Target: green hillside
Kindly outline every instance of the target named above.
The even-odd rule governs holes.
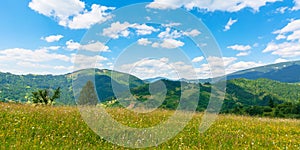
[[[64,75],[31,75],[33,74],[25,75],[16,75],[9,73],[0,73],[0,100],[5,102],[10,101],[27,102],[32,92],[38,89],[48,89],[51,93],[55,88],[61,87],[61,97],[57,100],[56,104],[61,105],[75,105],[72,84],[72,80],[76,81],[77,78],[81,75],[94,77],[97,91],[102,97],[99,96],[100,100],[106,100],[109,98],[113,97],[113,92],[111,86],[111,82],[115,82],[118,86],[126,86],[126,82],[124,80],[120,80],[120,78],[129,78],[129,82],[131,87],[136,87],[144,83],[143,81],[133,76],[123,73],[109,70],[91,69],[87,69],[78,71]],[[111,79],[112,73],[115,79],[116,77],[118,80]]]
[[[0,73],[0,100],[5,102],[9,101],[26,102],[30,99],[31,92],[41,89],[48,89],[51,93],[56,88],[61,87],[61,97],[56,101],[56,105],[75,105],[74,94],[79,97],[80,91],[73,92],[73,84],[80,86],[86,84],[86,79],[93,79],[97,83],[95,87],[100,101],[107,107],[128,107],[130,104],[132,108],[139,107],[141,103],[146,102],[152,107],[158,106],[161,108],[175,110],[178,106],[182,95],[181,84],[186,84],[186,82],[172,81],[165,79],[158,80],[152,83],[146,83],[138,78],[128,74],[108,70],[90,69],[85,69],[69,74],[56,76],[50,75],[15,75],[8,73]],[[226,94],[221,113],[231,113],[251,115],[300,118],[300,85],[296,83],[284,83],[267,79],[258,79],[254,80],[242,79],[235,79],[227,81]],[[211,84],[207,83],[203,84],[199,83],[190,83],[191,85],[198,84],[200,88],[198,105],[188,100],[193,98],[198,95],[192,94],[185,98],[187,103],[191,103],[190,105],[197,106],[196,111],[202,111],[206,110],[210,98]],[[157,83],[162,84],[166,87],[166,90],[161,89],[156,97],[151,96],[149,90],[149,86]],[[118,96],[113,90],[113,86],[117,87],[118,91]],[[128,89],[135,99],[128,95]],[[116,96],[119,99],[116,102]]]

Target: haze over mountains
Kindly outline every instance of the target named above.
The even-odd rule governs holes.
[[[245,70],[236,72],[228,75],[227,78],[228,79],[244,78],[249,79],[255,79],[264,78],[272,80],[281,81],[279,82],[295,83],[300,82],[300,61],[294,61],[292,62],[286,62],[275,64],[259,67]]]
[[[291,83],[295,83],[300,82],[300,61],[293,61],[291,62],[285,62],[274,64],[258,67],[244,70],[233,73],[227,75],[227,80],[242,78],[249,79],[256,79],[263,78],[277,81]],[[166,79],[168,78],[161,77],[158,77],[154,78],[147,79],[144,81],[150,82],[154,82],[161,79]],[[200,84],[201,83],[209,82],[212,80],[209,78],[207,79],[199,79]],[[181,80],[179,81],[186,81],[195,82],[196,80],[179,79]]]

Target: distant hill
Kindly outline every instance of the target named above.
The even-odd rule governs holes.
[[[129,78],[131,88],[139,86],[145,82],[131,75],[119,72],[103,69],[105,70],[95,69],[85,69],[87,70],[82,70],[71,73],[64,75],[35,75],[31,74],[27,75],[16,75],[9,73],[0,73],[0,101],[13,101],[26,102],[28,98],[31,94],[31,92],[35,91],[38,89],[48,89],[51,91],[61,86],[61,96],[57,102],[58,104],[73,105],[75,104],[72,85],[72,79],[76,79],[79,74],[89,75],[88,74],[92,75],[95,73],[96,90],[98,91],[99,99],[104,101],[114,96],[111,86],[111,82],[113,82],[119,86],[127,86],[125,80],[113,80],[111,77],[112,72],[116,78]]]
[[[279,81],[281,82],[294,83],[300,82],[300,61],[294,61],[292,62],[286,62],[275,64],[259,67],[245,70],[236,72],[228,75],[227,78],[228,80],[233,79],[242,78],[251,79],[255,79],[264,78]]]

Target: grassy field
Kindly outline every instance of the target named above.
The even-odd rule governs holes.
[[[0,149],[92,149],[127,149],[110,143],[101,138],[90,129],[81,118],[80,114],[76,107],[59,107],[37,106],[4,103],[0,103]],[[149,149],[300,149],[300,120],[258,118],[227,115],[220,115],[216,121],[207,132],[200,134],[198,130],[202,114],[196,114],[192,120],[183,131],[182,131],[174,138],[163,144]],[[173,112],[162,110],[156,111],[151,115],[136,115],[125,110],[121,109],[109,109],[108,112],[117,120],[128,126],[134,122],[144,127],[156,124],[173,114]]]

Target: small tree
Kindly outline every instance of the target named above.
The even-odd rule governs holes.
[[[82,89],[81,91],[78,99],[77,102],[78,105],[97,105],[98,101],[97,94],[96,94],[93,82],[89,80],[86,84]]]
[[[60,87],[58,87],[54,92],[52,96],[49,95],[49,91],[47,89],[43,90],[39,90],[34,92],[32,92],[32,102],[38,104],[52,105],[55,99],[58,99],[60,96]]]

